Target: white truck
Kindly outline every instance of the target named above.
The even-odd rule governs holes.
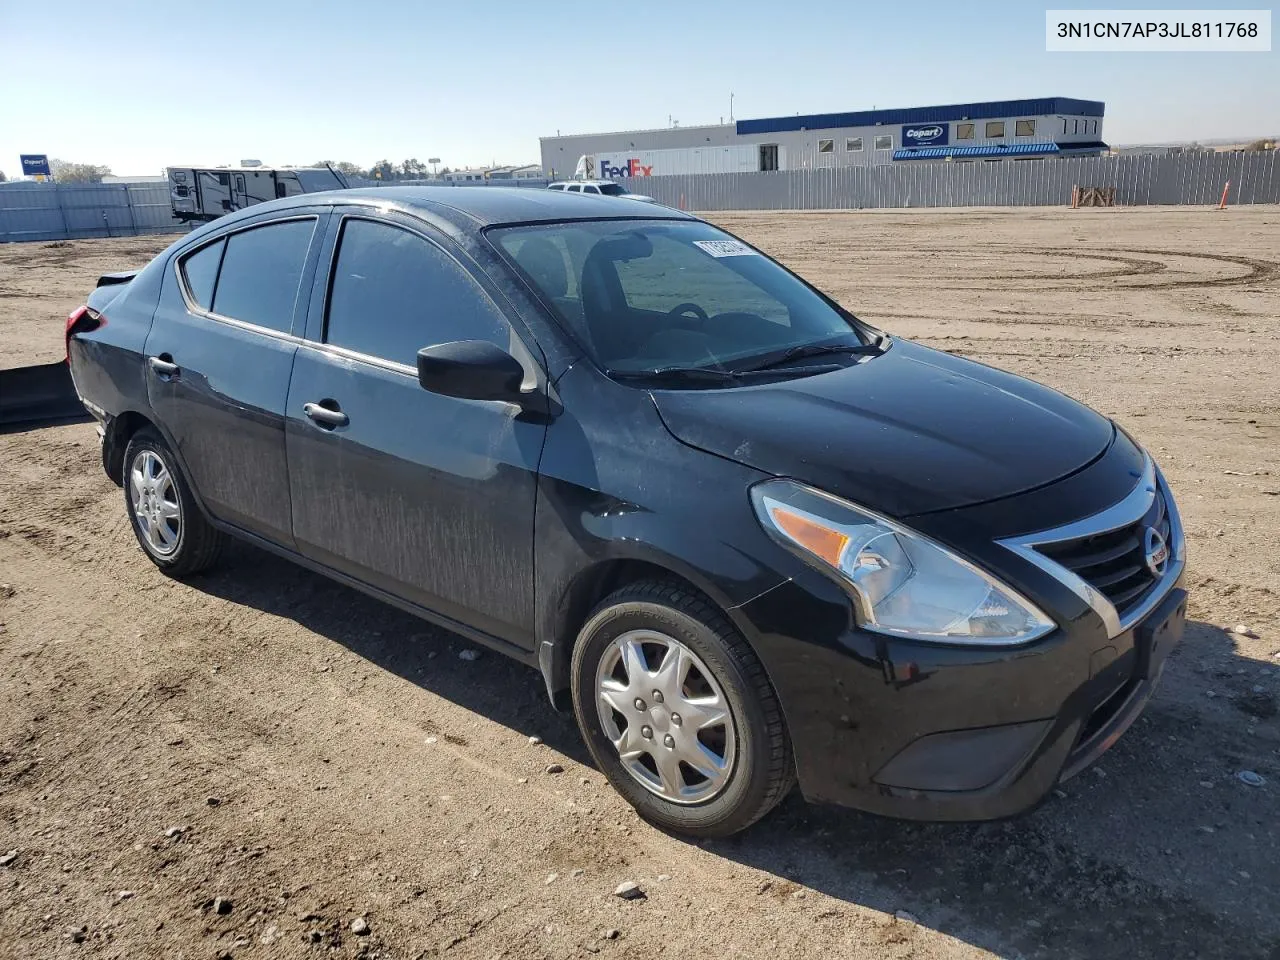
[[[166,167],[174,216],[183,221],[208,221],[251,205],[282,197],[334,189],[345,189],[349,185],[340,173],[328,167],[302,168],[298,167],[272,168],[257,166],[235,167]]]

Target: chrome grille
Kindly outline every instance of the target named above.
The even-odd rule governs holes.
[[[1106,596],[1121,617],[1141,603],[1160,579],[1150,571],[1145,562],[1144,533],[1149,525],[1159,531],[1166,543],[1172,546],[1173,540],[1164,491],[1157,488],[1148,511],[1136,521],[1120,528],[1068,540],[1034,545],[1037,551],[1068,569]]]

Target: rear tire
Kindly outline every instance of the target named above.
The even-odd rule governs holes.
[[[698,838],[724,837],[743,830],[770,811],[793,788],[795,775],[791,745],[778,700],[754,651],[713,603],[687,586],[669,581],[641,581],[616,591],[596,607],[579,634],[572,658],[572,692],[576,718],[592,757],[613,786],[646,819],[663,829]]]
[[[158,432],[151,427],[144,427],[133,434],[127,445],[123,463],[123,487],[126,509],[134,533],[144,552],[160,570],[172,577],[183,578],[206,570],[216,562],[225,538],[221,533],[211,526],[195,501],[170,449]]]

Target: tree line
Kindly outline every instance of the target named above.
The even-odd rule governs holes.
[[[346,176],[387,181],[424,179],[432,176],[432,172],[428,165],[415,158],[410,158],[395,164],[386,159],[380,160],[367,168],[363,168],[356,164],[346,161],[317,161],[315,166],[329,166]],[[446,166],[439,168],[439,174],[451,173],[451,168]]]

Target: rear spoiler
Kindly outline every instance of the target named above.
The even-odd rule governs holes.
[[[100,287],[126,284],[132,281],[136,276],[139,271],[125,271],[105,274],[100,277],[97,282],[96,287]]]

